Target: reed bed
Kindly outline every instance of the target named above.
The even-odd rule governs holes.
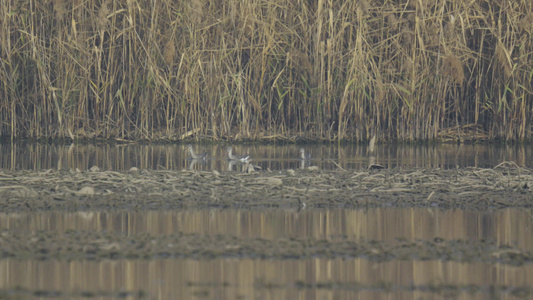
[[[0,135],[15,138],[79,138],[173,140],[197,138],[243,140],[367,140],[375,134],[381,139],[406,141],[488,139],[523,140],[532,138],[533,83],[533,4],[530,0],[502,1],[421,0],[417,1],[256,0],[128,1],[43,0],[39,1],[1,1],[0,6]]]

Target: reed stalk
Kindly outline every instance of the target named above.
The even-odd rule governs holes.
[[[0,135],[15,138],[79,138],[173,140],[192,138],[247,140],[275,139],[363,141],[375,135],[385,140],[466,140],[485,139],[524,140],[532,138],[533,92],[533,6],[530,0],[504,1],[373,1],[228,0],[158,1],[34,1],[1,1],[0,6]]]

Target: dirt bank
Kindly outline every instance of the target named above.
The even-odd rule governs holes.
[[[44,211],[137,210],[158,210],[219,207],[224,208],[257,209],[268,207],[283,207],[301,209],[313,207],[325,208],[340,207],[354,208],[377,207],[427,207],[443,209],[454,208],[482,210],[510,207],[531,207],[533,200],[533,170],[518,167],[511,163],[504,163],[493,169],[470,168],[449,170],[429,169],[361,170],[356,171],[288,170],[279,172],[257,171],[252,173],[132,170],[128,172],[101,171],[96,168],[86,172],[72,171],[0,171],[0,209],[4,212],[38,213]],[[425,240],[394,240],[390,241],[352,240],[342,236],[335,236],[325,239],[310,236],[294,238],[275,237],[271,239],[220,234],[183,233],[178,231],[165,235],[155,235],[144,232],[127,234],[119,231],[103,231],[69,230],[65,232],[50,230],[32,232],[15,230],[0,230],[0,259],[29,260],[87,260],[96,261],[113,260],[188,259],[199,260],[222,259],[294,260],[309,259],[360,259],[378,262],[435,260],[496,265],[522,266],[533,263],[533,253],[526,249],[485,240],[464,240],[433,238]],[[453,284],[408,285],[392,286],[387,283],[368,284],[327,281],[314,282],[301,281],[289,282],[284,285],[258,280],[254,288],[268,290],[281,288],[346,290],[399,291],[414,291],[455,297],[463,293],[487,295],[510,295],[527,298],[532,293],[528,286]],[[71,297],[145,297],[150,291],[67,291],[15,288],[0,289],[0,296]],[[200,281],[199,286],[204,288],[206,283]]]
[[[225,258],[278,259],[341,258],[345,259],[362,258],[378,262],[398,260],[435,260],[467,262],[499,263],[517,266],[533,262],[533,254],[528,251],[508,245],[499,246],[495,242],[483,241],[445,240],[438,238],[432,240],[416,241],[401,240],[390,242],[381,241],[349,240],[342,238],[323,239],[305,238],[277,238],[269,240],[261,238],[242,238],[229,235],[210,235],[178,233],[160,236],[145,234],[134,234],[126,235],[115,232],[70,231],[63,233],[48,231],[29,233],[21,233],[10,231],[2,231],[0,239],[0,259],[8,258],[45,260],[50,259],[72,260],[81,259],[97,260],[108,259],[152,259],[156,258],[213,259]]]
[[[448,170],[436,169],[409,169],[344,171],[302,170],[288,170],[279,172],[257,171],[252,173],[220,172],[169,171],[135,170],[128,172],[100,171],[96,168],[86,172],[72,171],[0,171],[0,210],[7,212],[12,211],[126,209],[162,209],[218,207],[227,208],[292,207],[423,207],[481,209],[513,207],[531,207],[533,203],[533,169],[519,168],[512,164],[504,164],[494,169],[469,168]]]

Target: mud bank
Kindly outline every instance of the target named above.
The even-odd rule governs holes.
[[[137,259],[165,259],[169,258],[196,259],[200,260],[225,258],[252,259],[299,259],[320,258],[331,259],[340,258],[345,259],[362,258],[373,261],[382,262],[397,260],[441,260],[445,261],[495,263],[517,266],[533,262],[533,253],[510,245],[498,245],[494,242],[486,241],[447,240],[439,239],[414,241],[398,240],[393,242],[338,239],[289,238],[280,238],[269,240],[258,238],[241,238],[229,235],[209,235],[176,233],[171,235],[157,236],[146,234],[125,235],[117,233],[74,231],[63,233],[48,231],[29,233],[18,233],[11,231],[0,232],[0,258],[31,259],[45,260],[50,259],[70,260]]]
[[[423,207],[442,209],[456,208],[478,210],[497,209],[511,207],[531,207],[533,202],[533,170],[519,167],[512,163],[504,163],[493,169],[470,168],[449,170],[427,169],[361,170],[356,171],[290,170],[279,172],[255,171],[250,173],[134,170],[127,172],[101,171],[96,168],[86,172],[72,171],[0,171],[0,209],[7,214],[19,212],[35,214],[45,211],[66,212],[70,211],[125,210],[153,210],[219,208],[260,209],[275,207],[298,209],[318,208]],[[481,239],[448,238],[377,240],[351,239],[343,235],[333,235],[326,238],[317,238],[312,236],[260,238],[256,236],[234,236],[232,231],[228,234],[183,233],[177,228],[162,235],[144,232],[73,230],[44,230],[40,231],[18,230],[16,226],[12,229],[0,230],[0,261],[106,262],[131,261],[227,260],[298,261],[305,265],[306,260],[359,260],[372,262],[421,261],[455,262],[474,265],[488,265],[500,270],[508,266],[518,270],[531,267],[533,254],[530,250],[511,244]],[[302,291],[362,292],[385,293],[395,292],[456,297],[463,295],[496,298],[506,295],[517,297],[530,297],[532,289],[521,281],[483,284],[449,282],[394,284],[386,281],[378,282],[292,279],[286,282],[273,281],[258,277],[254,279],[253,287],[255,292],[266,293],[296,289]],[[146,286],[136,290],[64,290],[51,288],[15,287],[0,288],[0,298],[9,297],[69,298],[80,297],[148,298],[158,293]],[[226,281],[216,282],[202,279],[198,281],[188,281],[182,286],[206,297],[218,288],[241,287]]]
[[[4,211],[76,210],[127,209],[151,210],[166,209],[218,207],[224,208],[299,207],[347,207],[351,208],[372,207],[431,207],[442,208],[483,209],[513,207],[531,207],[533,203],[533,170],[506,163],[492,169],[469,168],[448,170],[436,169],[398,169],[373,171],[367,170],[354,171],[292,170],[277,172],[262,171],[249,173],[225,172],[133,170],[129,172],[99,171],[97,167],[88,172],[70,171],[0,171],[0,208]]]

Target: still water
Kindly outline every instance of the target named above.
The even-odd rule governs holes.
[[[376,264],[363,259],[347,260],[338,259],[330,260],[310,259],[294,261],[226,260],[195,261],[191,260],[155,260],[145,261],[107,261],[101,262],[69,261],[0,261],[0,270],[10,275],[8,280],[2,279],[1,285],[26,287],[62,291],[69,294],[68,299],[76,298],[76,291],[93,291],[81,293],[80,299],[108,299],[112,298],[139,299],[343,299],[522,299],[513,295],[491,296],[491,286],[531,286],[532,267],[515,268],[506,266],[490,266],[477,263],[466,264],[453,262],[429,261],[398,261]],[[447,295],[437,296],[430,291],[441,287],[445,289],[447,285],[458,285],[462,288],[458,292],[452,291]]]
[[[472,167],[491,168],[504,161],[514,161],[518,166],[533,167],[533,147],[526,145],[453,144],[425,146],[415,145],[377,145],[374,155],[368,155],[366,145],[339,145],[335,144],[325,145],[254,145],[233,145],[234,153],[251,155],[252,162],[266,170],[296,169],[311,165],[324,169],[366,169],[370,163],[377,163],[389,168],[403,167],[408,168],[443,168]],[[160,145],[123,144],[115,145],[60,145],[25,143],[0,143],[0,169],[22,170],[63,169],[73,169],[86,170],[96,165],[102,170],[128,170],[132,167],[155,170],[178,170],[187,169],[228,171],[232,169],[226,160],[225,145],[219,144],[193,145],[197,152],[209,152],[209,160],[197,162],[189,160],[190,155],[185,144]],[[299,161],[299,149],[302,147],[313,156],[310,162]]]
[[[46,261],[5,259],[0,261],[0,274],[9,274],[0,278],[0,289],[19,288],[59,291],[72,296],[81,290],[103,298],[121,292],[125,295],[144,296],[150,299],[327,299],[379,298],[410,299],[414,297],[435,298],[428,289],[443,286],[454,285],[465,288],[453,294],[461,299],[486,299],[490,294],[490,286],[523,287],[533,285],[533,265],[515,267],[503,264],[488,264],[480,262],[461,263],[452,261],[422,260],[375,262],[363,258],[351,259],[292,259],[283,260],[233,259],[204,260],[172,259],[92,261]],[[44,212],[37,214],[0,214],[0,230],[64,232],[70,230],[121,232],[128,235],[142,234],[163,235],[178,232],[209,235],[230,234],[243,237],[259,237],[265,239],[284,237],[311,237],[317,239],[377,240],[391,242],[398,239],[425,240],[434,238],[472,240],[491,240],[504,245],[515,245],[533,252],[533,219],[530,211],[507,209],[489,212],[450,210],[441,211],[417,208],[380,208],[365,210],[323,210],[315,209],[299,211],[277,209],[273,210],[216,210],[212,209],[177,211],[121,212]],[[476,292],[468,291],[469,286],[476,286]]]
[[[22,298],[40,298],[38,291],[47,291],[46,298],[53,298],[53,291],[59,291],[64,298],[106,299],[119,297],[129,299],[413,299],[433,299],[448,296],[459,299],[520,298],[512,289],[533,286],[533,265],[513,266],[499,263],[467,262],[413,259],[377,262],[364,258],[346,259],[338,258],[284,259],[219,258],[206,260],[153,258],[132,260],[124,259],[98,261],[77,260],[0,259],[0,298],[6,292]],[[0,213],[0,246],[2,232],[52,232],[83,231],[116,232],[126,235],[169,235],[177,232],[205,235],[228,235],[246,238],[255,237],[270,240],[282,238],[308,238],[329,240],[380,241],[393,243],[399,239],[413,241],[440,238],[447,240],[492,241],[499,245],[509,245],[533,252],[533,212],[529,209],[507,209],[482,211],[440,210],[417,208],[374,208],[370,209],[264,209],[258,210],[210,209],[155,211],[46,211],[27,213]],[[378,145],[375,155],[369,155],[364,145],[304,145],[314,159],[303,164],[298,159],[300,145],[234,145],[234,152],[251,154],[254,163],[266,170],[296,169],[312,165],[324,169],[365,169],[371,163],[378,163],[388,168],[434,168],[493,167],[505,161],[512,161],[523,167],[533,168],[533,149],[527,145],[499,146],[480,144],[425,146]],[[205,163],[192,164],[185,145],[52,145],[17,143],[0,143],[0,170],[87,169],[97,165],[101,170],[125,171],[131,168],[181,171],[185,169],[229,171],[233,169],[224,158],[225,145],[193,145],[198,152],[205,149],[211,156]],[[453,291],[434,293],[436,289],[445,289],[450,286],[456,287]]]

